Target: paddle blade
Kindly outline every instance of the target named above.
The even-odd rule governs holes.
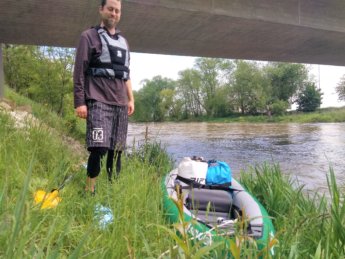
[[[54,208],[55,208],[62,199],[59,197],[58,196],[58,190],[53,190],[53,191],[48,193],[42,190],[39,190],[34,193],[34,198],[35,204],[41,204],[41,209]]]

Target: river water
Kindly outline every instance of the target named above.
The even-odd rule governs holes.
[[[147,126],[149,139],[160,142],[177,163],[185,156],[201,156],[208,160],[213,159],[225,161],[229,164],[235,177],[239,175],[240,171],[256,165],[261,165],[266,162],[278,164],[283,172],[289,174],[298,180],[299,184],[304,184],[306,189],[315,190],[327,190],[327,181],[326,176],[329,172],[329,167],[333,168],[339,185],[343,185],[345,181],[345,123],[333,123],[297,124],[293,123],[281,124],[225,123],[208,123],[129,123],[128,142],[129,146],[144,140]]]

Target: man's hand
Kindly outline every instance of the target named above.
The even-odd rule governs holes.
[[[131,116],[134,112],[134,101],[129,101],[128,104],[128,115]]]
[[[81,105],[83,106],[80,106],[75,109],[76,113],[77,116],[83,119],[86,119],[87,117],[87,106],[85,105]]]

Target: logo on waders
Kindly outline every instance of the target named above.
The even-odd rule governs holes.
[[[104,139],[103,128],[94,128],[92,131],[92,140],[95,142],[103,142]]]

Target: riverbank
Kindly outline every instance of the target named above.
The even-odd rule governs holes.
[[[284,115],[277,116],[255,115],[257,116],[236,114],[232,116],[220,118],[210,118],[205,116],[201,116],[196,118],[190,118],[181,122],[206,122],[229,123],[239,123],[243,122],[250,123],[332,123],[345,122],[345,107],[334,107],[332,108],[323,108],[318,110],[314,112],[306,113],[296,111],[292,111],[288,112]]]

